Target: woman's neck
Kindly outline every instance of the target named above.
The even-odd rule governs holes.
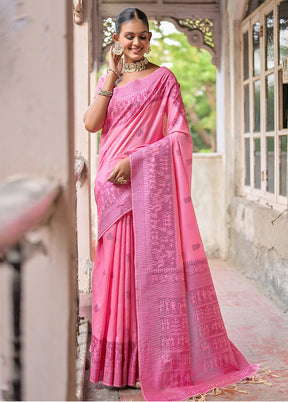
[[[126,58],[124,55],[124,63],[129,64],[131,64],[139,62],[145,59],[144,58],[144,57],[141,58],[137,60],[133,60],[129,58]]]

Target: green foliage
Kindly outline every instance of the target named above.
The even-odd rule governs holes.
[[[184,34],[174,30],[169,33],[164,32],[163,26],[150,21],[152,33],[152,51],[148,59],[155,64],[166,66],[172,70],[181,86],[181,90],[191,134],[194,142],[194,151],[209,148],[213,150],[213,144],[216,144],[216,68],[211,62],[211,56],[209,52],[205,50],[192,47],[188,42],[187,38]],[[208,145],[211,141],[211,146]]]

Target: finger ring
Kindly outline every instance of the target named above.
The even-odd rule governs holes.
[[[117,179],[118,183],[123,184],[124,184],[128,181],[123,177],[120,177]]]

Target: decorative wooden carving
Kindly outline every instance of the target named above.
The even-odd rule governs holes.
[[[203,19],[173,19],[176,23],[177,28],[187,34],[187,35],[196,47],[199,44],[204,44],[213,48],[215,47],[214,41],[213,26],[213,22],[207,18]]]
[[[82,24],[83,22],[84,15],[83,14],[83,0],[78,0],[74,5],[73,9],[74,19],[74,23],[78,25]]]
[[[215,35],[214,32],[215,28],[213,19],[204,18],[204,19],[199,18],[189,19],[177,19],[172,17],[171,19],[174,23],[177,29],[182,32],[187,36],[189,43],[193,46],[200,48],[204,48],[209,51],[213,58],[211,62],[218,67],[218,59],[216,56]]]

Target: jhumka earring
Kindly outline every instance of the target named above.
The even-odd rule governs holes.
[[[123,52],[123,50],[121,44],[118,42],[116,42],[113,50],[113,53],[117,55],[121,55]]]
[[[151,50],[150,43],[146,51],[145,52],[146,56],[147,55],[151,52]]]

